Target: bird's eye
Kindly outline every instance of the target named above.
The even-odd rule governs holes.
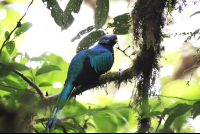
[[[104,38],[107,40],[108,40],[108,38]]]

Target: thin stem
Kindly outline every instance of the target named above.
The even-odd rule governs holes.
[[[27,8],[26,12],[25,13],[20,19],[17,23],[16,27],[14,28],[6,39],[3,43],[3,44],[0,50],[0,56],[1,58],[1,53],[3,48],[6,44],[6,43],[9,39],[13,32],[19,27],[21,27],[21,20],[23,19],[27,12],[29,8],[33,2],[35,0],[32,0],[28,7]]]
[[[153,96],[164,97],[168,98],[172,98],[184,100],[189,101],[200,101],[200,99],[188,99],[177,97],[172,96],[158,95],[150,95]]]
[[[5,64],[0,62],[0,65],[8,68],[13,72],[18,75],[31,86],[35,89],[36,89],[37,93],[40,95],[41,99],[44,99],[45,97],[43,94],[43,93],[39,87],[28,78],[23,74],[16,70]]]
[[[34,92],[26,89],[22,89],[10,86],[6,85],[0,83],[1,86],[14,89],[16,90],[28,92],[35,94],[37,93]]]

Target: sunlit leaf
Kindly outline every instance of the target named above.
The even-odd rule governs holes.
[[[105,23],[106,22],[109,10],[109,0],[97,0],[96,2],[96,6],[97,6],[95,10],[95,26],[96,30],[97,30],[102,27]]]
[[[45,63],[44,61],[42,68],[44,66],[50,65],[48,64],[52,65],[56,65],[60,67],[63,71],[51,72],[40,75],[39,74],[36,78],[36,82],[39,82],[36,84],[40,84],[42,82],[48,82],[54,84],[52,83],[58,82],[62,83],[63,86],[65,81],[66,80],[68,68],[69,67],[69,63],[65,61],[62,57],[52,53],[49,55],[43,54],[43,56],[40,55],[40,57],[42,57],[46,59]],[[53,86],[51,86],[47,88],[43,87],[46,89],[43,89],[49,93],[57,93],[61,92],[62,88],[63,87],[54,89]],[[36,73],[39,69],[39,68],[35,70],[34,70],[33,74],[35,75]]]
[[[12,60],[13,62],[18,55],[22,55],[22,53],[17,53],[13,55],[6,63],[8,63]]]
[[[99,30],[100,31],[95,31],[91,33],[87,36],[82,39],[79,43],[76,52],[77,50],[77,53],[83,50],[87,49],[93,45],[99,40],[101,36],[105,35],[105,33],[103,31]]]
[[[99,130],[99,132],[104,133],[115,133],[117,130],[117,126],[116,128],[117,124],[111,119],[113,117],[111,116],[105,116],[107,117],[103,116],[95,116],[97,115],[93,116],[93,120],[95,124]]]
[[[150,112],[144,115],[141,119],[152,117],[154,117],[160,115],[162,113],[159,111],[152,111],[154,112]]]
[[[29,59],[32,61],[45,61],[45,58],[39,57],[33,57]]]
[[[24,88],[16,81],[11,80],[11,79],[6,78],[2,81],[5,82],[7,85],[19,88]]]
[[[161,104],[161,102],[158,103],[150,110],[153,111],[158,108]]]
[[[48,73],[52,71],[62,71],[62,70],[59,66],[53,65],[47,65],[43,67],[42,67],[36,72],[36,76],[43,74]]]
[[[26,22],[22,24],[21,27],[20,27],[16,30],[14,35],[15,35],[16,38],[18,36],[29,30],[32,26],[33,25],[29,22]]]
[[[5,39],[7,39],[9,35],[9,32],[7,30],[4,34]]]
[[[96,129],[95,125],[91,123],[87,123],[87,125],[92,127],[92,128]]]
[[[52,84],[48,82],[43,82],[39,84],[39,87],[45,87],[52,86]]]
[[[30,58],[27,52],[25,52],[25,56],[29,61],[30,59]]]
[[[11,42],[6,43],[6,48],[7,52],[11,55],[13,52],[15,48],[15,42],[13,41],[9,41]]]

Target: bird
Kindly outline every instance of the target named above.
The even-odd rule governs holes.
[[[80,51],[79,53],[74,56],[70,64],[68,69],[67,78],[65,82],[64,87],[59,96],[57,100],[54,108],[51,114],[46,126],[45,133],[52,132],[55,126],[57,119],[60,110],[62,110],[67,100],[69,99],[70,95],[77,86],[89,84],[97,80],[100,75],[105,73],[110,70],[114,62],[114,51],[113,46],[118,42],[117,37],[114,33],[110,35],[105,35],[101,37],[100,38],[98,44],[92,48],[85,50]],[[52,120],[52,118],[54,114],[54,118]]]

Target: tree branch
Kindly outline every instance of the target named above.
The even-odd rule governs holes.
[[[41,98],[42,99],[46,98],[45,97],[43,94],[43,93],[39,87],[28,78],[24,75],[18,71],[5,64],[1,62],[0,61],[0,65],[6,67],[10,69],[8,70],[10,70],[16,74],[18,75],[31,86],[36,89],[37,92]]]
[[[81,85],[75,88],[71,95],[71,97],[75,96],[82,93],[83,92],[92,88],[103,85],[104,84],[109,83],[114,81],[115,82],[118,84],[129,79],[131,79],[135,76],[137,76],[141,73],[141,69],[140,65],[141,61],[140,56],[137,56],[137,58],[133,60],[133,65],[129,68],[125,70],[116,72],[109,72],[100,76],[94,83],[90,83],[89,85]],[[47,101],[49,101],[49,102],[57,100],[58,97],[60,93],[59,93],[47,97]]]
[[[123,106],[110,107],[106,106],[101,108],[90,109],[86,111],[84,111],[78,114],[74,113],[76,114],[69,115],[66,117],[60,118],[56,120],[59,122],[61,122],[65,120],[72,119],[75,117],[87,114],[93,115],[99,112],[99,111],[110,110],[122,110],[130,108],[129,106],[125,105]],[[50,119],[48,118],[42,118],[34,120],[36,121],[36,125],[37,124],[41,122],[47,121]]]
[[[184,100],[189,101],[200,101],[200,99],[186,99],[178,97],[169,96],[161,95],[151,95],[153,96],[164,97],[168,98],[172,98]]]
[[[1,53],[3,48],[6,44],[6,43],[9,39],[13,32],[19,27],[21,27],[21,20],[23,19],[27,12],[29,8],[33,2],[33,0],[32,0],[28,7],[27,8],[26,12],[25,13],[22,17],[21,19],[20,17],[20,19],[17,23],[16,27],[14,28],[6,39],[3,43],[3,44],[0,50],[0,56],[1,58]]]
[[[26,89],[22,89],[10,86],[6,85],[0,83],[1,86],[14,89],[21,91],[29,92],[35,94],[37,93],[34,92]]]

